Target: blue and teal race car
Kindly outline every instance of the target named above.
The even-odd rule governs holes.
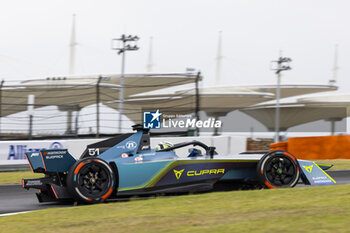
[[[26,189],[33,188],[38,189],[37,195],[39,202],[44,202],[66,200],[72,200],[88,203],[96,203],[115,198],[139,195],[185,193],[201,192],[219,189],[230,189],[239,185],[256,187],[275,188],[294,187],[299,181],[307,185],[320,185],[337,183],[325,171],[331,166],[325,165],[319,165],[311,161],[299,160],[287,151],[273,151],[263,154],[218,155],[214,148],[198,141],[185,142],[173,145],[169,143],[160,145],[153,149],[150,146],[150,135],[148,129],[143,129],[141,125],[134,125],[135,133],[122,134],[112,138],[89,145],[77,161],[66,149],[44,150],[37,152],[27,152],[26,157],[33,172],[38,173],[44,173],[46,177],[33,179],[22,179],[22,186]],[[176,148],[191,147],[187,157],[179,157],[176,153]]]

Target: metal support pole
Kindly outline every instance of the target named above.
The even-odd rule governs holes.
[[[199,115],[200,107],[200,101],[199,86],[200,74],[202,73],[198,72],[197,75],[195,83],[196,99],[196,110],[195,108],[196,119],[197,123],[200,119]],[[196,136],[199,136],[199,130],[197,126],[196,129]]]
[[[125,50],[124,51],[122,54],[122,65],[121,70],[120,85],[119,102],[119,115],[118,132],[121,133],[122,133],[122,119],[123,111],[124,93],[124,83],[125,61]],[[125,49],[125,45],[125,41],[123,41],[123,48]]]
[[[290,66],[286,65],[284,65],[284,63],[288,63],[292,61],[293,60],[287,57],[282,57],[282,53],[280,50],[280,56],[278,60],[272,62],[277,63],[277,68],[271,69],[276,71],[277,77],[276,97],[276,101],[275,118],[275,132],[274,143],[279,142],[280,124],[280,104],[281,92],[280,88],[281,78],[281,72],[284,71],[289,70],[292,68]]]
[[[31,94],[29,95],[28,96],[28,105],[27,103],[28,109],[27,109],[29,116],[29,133],[28,137],[30,141],[32,139],[33,131],[33,120],[34,110],[35,96]]]
[[[280,117],[280,88],[281,76],[280,71],[277,75],[277,81],[276,98],[276,102],[275,119],[275,137],[274,141],[277,142],[279,141],[279,135]],[[280,64],[279,65],[280,67]]]
[[[80,108],[78,104],[77,105],[76,109],[75,124],[75,137],[78,137],[78,130],[79,130],[78,126],[79,114]]]
[[[65,134],[68,135],[69,135],[73,134],[72,125],[72,120],[73,110],[68,107],[67,110],[67,125]]]
[[[213,135],[211,136],[218,136],[219,134],[219,129],[215,127],[214,128]],[[214,117],[215,122],[219,119],[219,115],[215,114]]]
[[[33,115],[29,115],[29,135],[28,139],[31,140],[32,140],[32,136],[33,126]]]
[[[134,51],[139,49],[135,43],[139,40],[139,37],[131,35],[127,36],[123,34],[120,39],[113,39],[112,42],[113,44],[113,41],[121,41],[123,46],[119,48],[112,45],[112,49],[114,50],[118,50],[118,55],[122,54],[122,63],[121,72],[120,83],[119,104],[119,115],[118,132],[121,133],[122,131],[122,119],[123,111],[124,93],[124,89],[125,69],[125,52],[128,51]],[[132,46],[133,42],[135,44]]]
[[[0,84],[0,135],[1,133],[1,124],[2,110],[2,101],[3,103],[2,98],[2,89],[4,82],[4,80],[2,80]]]
[[[328,118],[330,119],[325,119],[325,121],[329,121],[330,123],[330,133],[331,135],[335,135],[336,129],[336,122],[341,121],[344,119],[342,118]]]
[[[331,120],[330,123],[331,121],[331,135],[334,135],[335,133],[335,120]]]
[[[100,76],[97,82],[96,87],[96,138],[99,138],[100,130],[100,105],[99,107],[100,101],[100,88],[99,88],[101,80],[102,80],[102,77]]]

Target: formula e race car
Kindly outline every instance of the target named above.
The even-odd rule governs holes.
[[[299,182],[309,185],[334,184],[334,180],[325,172],[330,166],[326,165],[319,165],[311,161],[297,160],[291,153],[284,151],[273,151],[263,154],[218,155],[214,148],[198,141],[185,142],[154,149],[150,148],[150,138],[149,131],[140,125],[134,125],[135,133],[122,134],[112,138],[89,145],[78,160],[72,157],[66,149],[44,150],[37,152],[27,152],[26,157],[33,172],[38,173],[44,173],[46,177],[33,179],[22,179],[22,186],[26,189],[33,188],[38,189],[37,196],[39,202],[44,202],[66,200],[89,203],[96,203],[115,198],[140,195],[199,192],[209,191],[221,187],[231,188],[236,184],[248,184],[268,188],[276,188],[293,187]],[[189,146],[191,151],[187,157],[180,157],[175,153],[176,149]]]

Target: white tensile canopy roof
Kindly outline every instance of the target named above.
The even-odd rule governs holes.
[[[5,85],[1,91],[1,116],[5,116],[19,112],[26,111],[28,102],[28,95],[35,95],[35,108],[51,105],[55,105],[59,106],[60,110],[66,111],[67,110],[71,110],[75,111],[79,108],[87,106],[96,103],[96,95],[92,95],[96,90],[96,84],[80,83],[71,83],[67,84],[61,83],[52,83],[50,84],[33,84]],[[101,92],[112,92],[119,93],[119,85],[101,84],[100,89]],[[117,98],[115,93],[114,96],[110,95],[103,96],[103,98],[111,100]]]
[[[35,107],[50,105],[57,105],[61,111],[75,111],[79,109],[99,102],[118,110],[119,106],[120,74],[102,74],[97,75],[63,76],[29,80],[14,84],[4,83],[1,88],[1,116],[6,116],[15,113],[27,110],[28,95],[35,95]],[[151,110],[162,109],[166,109],[169,114],[186,114],[195,112],[196,106],[196,94],[194,88],[171,93],[159,94],[149,93],[159,90],[196,82],[197,74],[176,74],[172,74],[131,74],[125,75],[124,87],[124,96],[125,100],[123,113],[135,122],[140,122],[142,118],[142,111],[146,109]],[[199,110],[205,111],[208,115],[217,117],[224,116],[233,110],[245,108],[275,99],[276,85],[241,85],[238,86],[204,87],[199,89],[200,101]],[[337,86],[327,85],[281,85],[281,98],[301,95],[319,92],[332,91],[336,90]],[[295,124],[300,122],[290,123],[286,127]],[[322,114],[315,114],[319,116]]]
[[[338,89],[338,87],[333,85],[311,84],[281,84],[280,86],[281,94],[281,98],[285,98],[303,95],[323,92],[334,91]],[[215,92],[213,93],[224,92],[260,92],[276,94],[277,84],[270,84],[264,85],[245,85],[229,86],[207,87],[204,88],[205,92],[208,93]]]
[[[299,125],[319,120],[340,120],[346,116],[346,109],[342,107],[338,106],[333,107],[329,106],[315,105],[309,106],[305,104],[291,103],[289,104],[281,104],[280,109],[280,127],[281,131],[285,131],[289,128]],[[275,126],[275,114],[276,108],[275,104],[271,105],[263,105],[256,107],[252,107],[239,110],[252,117],[260,122],[265,126],[271,131],[273,131]]]
[[[197,75],[190,73],[170,73],[168,74],[126,74],[124,81],[124,96],[125,98],[129,96],[141,93],[148,92],[170,87],[182,85],[195,82]],[[24,80],[23,84],[41,84],[52,85],[61,83],[66,85],[74,83],[79,83],[96,84],[101,77],[100,84],[109,84],[120,85],[120,74],[99,74],[97,75],[77,75],[71,76],[49,77],[45,79],[36,79],[25,81]],[[202,78],[200,76],[199,82]]]
[[[143,110],[153,110],[160,109],[168,114],[186,114],[195,112],[196,104],[196,96],[190,93],[188,94],[177,94],[165,95],[139,96],[136,98],[129,98],[124,103],[125,108],[124,112],[129,118],[135,122],[141,122]],[[206,93],[200,92],[200,110],[206,111],[208,115],[221,116],[236,109],[242,108],[266,101],[271,100],[275,95],[268,93],[250,92],[222,93]],[[107,105],[113,108],[118,108],[118,102],[108,102]]]
[[[350,94],[346,93],[338,93],[340,94],[325,95],[321,96],[317,96],[301,98],[298,99],[298,103],[302,103],[306,104],[310,106],[312,105],[329,106],[335,106],[346,107],[350,107]]]
[[[280,126],[281,130],[285,130],[291,127],[318,120],[328,120],[333,121],[340,120],[346,117],[350,116],[350,94],[335,94],[331,95],[328,95],[300,98],[294,103],[285,103],[281,104],[280,115]],[[270,130],[274,130],[275,116],[275,112],[276,108],[275,104],[270,104],[266,105],[261,105],[240,110],[241,111],[251,116],[266,126]]]
[[[199,88],[200,100],[200,110],[204,111],[211,116],[224,116],[228,113],[237,109],[245,108],[251,106],[271,100],[275,99],[276,85],[244,85],[240,86],[210,87]],[[195,89],[186,89],[188,90],[178,91],[173,94],[141,94],[132,96],[125,101],[125,108],[124,112],[129,118],[135,122],[140,122],[142,109],[154,110],[159,109],[163,109],[169,114],[183,114],[192,113],[195,111],[196,101]],[[337,86],[327,85],[281,85],[281,98],[289,97],[313,93],[337,90]],[[117,102],[113,101],[105,103],[114,109],[118,107]]]
[[[35,95],[35,104],[37,108],[41,105],[55,105],[59,106],[60,110],[69,110],[71,104],[73,111],[77,109],[75,105],[79,104],[79,108],[94,104],[98,102],[107,102],[119,99],[120,81],[120,75],[107,74],[101,75],[69,76],[53,77],[49,77],[45,79],[37,79],[29,80],[16,84],[8,84],[5,82],[1,88],[1,116],[6,116],[15,113],[27,110],[28,95]],[[125,76],[124,89],[124,94],[125,98],[131,95],[138,94],[143,92],[152,91],[184,84],[192,83],[196,80],[196,75],[188,74],[130,74]],[[97,90],[97,83],[99,87]]]

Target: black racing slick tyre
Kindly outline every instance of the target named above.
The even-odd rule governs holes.
[[[116,175],[113,171],[109,164],[103,160],[98,158],[86,158],[76,162],[70,169],[67,176],[67,186],[69,191],[75,200],[80,202],[89,203],[97,203],[102,202],[108,198],[113,192],[115,188],[116,182]]]
[[[288,152],[284,151],[271,151],[263,156],[260,160],[257,167],[257,174],[259,182],[268,188],[279,188],[294,187],[297,183],[300,177],[300,170],[299,165],[297,159],[293,155]]]

